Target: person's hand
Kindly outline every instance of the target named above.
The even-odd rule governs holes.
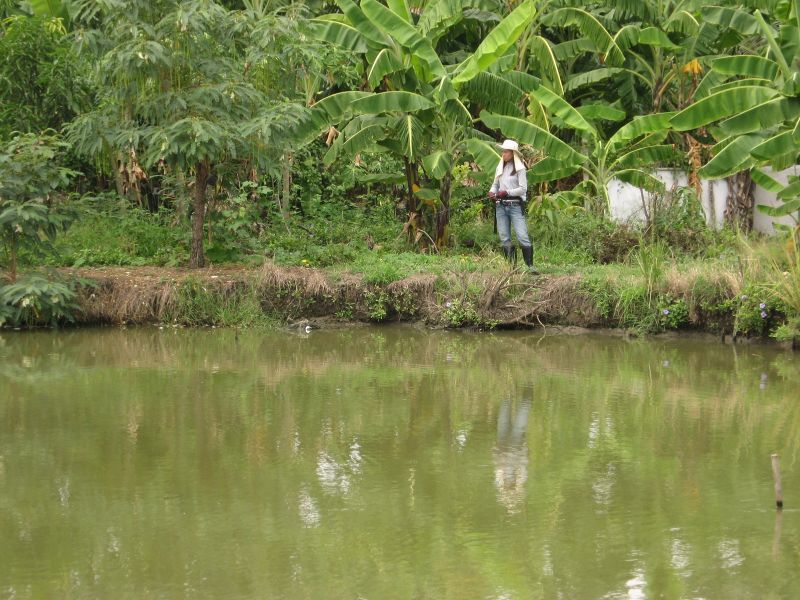
[[[487,198],[491,199],[495,199],[496,197],[496,196],[495,192],[490,191],[487,195]]]
[[[496,195],[499,198],[505,198],[508,196],[508,192],[504,190],[500,190],[502,191],[498,191]]]

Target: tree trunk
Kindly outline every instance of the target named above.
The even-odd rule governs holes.
[[[449,230],[449,207],[451,192],[451,182],[452,176],[448,172],[441,181],[440,190],[440,205],[436,215],[436,242],[437,248],[443,248],[448,244]]]
[[[419,216],[417,204],[413,189],[416,182],[416,175],[413,165],[408,161],[407,157],[403,157],[404,163],[407,186],[406,209],[408,217],[406,228],[409,243],[414,244],[417,238],[417,232],[419,229]]]
[[[209,171],[209,165],[207,161],[203,161],[196,164],[196,174],[194,194],[194,208],[192,216],[192,240],[189,266],[192,268],[198,268],[203,267],[205,263],[203,245],[203,230],[204,224],[206,192],[208,183]]]
[[[754,208],[753,183],[749,171],[743,171],[727,178],[729,189],[724,216],[725,222],[728,226],[746,233],[751,231],[753,223],[753,206]]]
[[[282,217],[285,222],[288,222],[290,215],[290,210],[289,212],[291,197],[290,199],[292,183],[291,168],[293,160],[292,154],[288,152],[284,153],[282,171],[282,198],[279,203]]]

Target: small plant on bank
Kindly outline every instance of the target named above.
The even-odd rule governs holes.
[[[0,325],[23,326],[28,327],[45,323],[55,327],[59,322],[74,322],[73,314],[79,309],[76,299],[75,283],[62,281],[36,274],[21,276],[15,282],[0,286]]]

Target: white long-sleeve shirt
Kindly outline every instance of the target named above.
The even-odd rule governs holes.
[[[511,173],[514,169],[514,161],[508,161],[504,165],[502,174],[496,177],[491,187],[490,191],[496,193],[502,190],[507,191],[508,195],[521,198],[522,202],[525,202],[527,198],[527,178],[525,169],[517,169],[516,173]]]

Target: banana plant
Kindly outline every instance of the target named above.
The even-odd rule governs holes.
[[[664,192],[664,184],[650,172],[654,164],[674,159],[676,155],[673,146],[663,143],[669,132],[669,120],[674,113],[663,113],[636,117],[605,140],[595,121],[601,119],[624,119],[624,112],[617,110],[617,114],[612,114],[613,108],[599,104],[600,110],[574,107],[552,90],[542,84],[531,92],[531,97],[543,105],[547,110],[553,123],[562,131],[571,130],[579,150],[548,131],[524,119],[483,112],[480,118],[488,127],[499,130],[504,134],[539,150],[545,157],[528,171],[528,184],[548,182],[582,172],[584,179],[576,189],[588,200],[601,215],[610,215],[610,199],[608,185],[612,179],[618,179],[652,192]]]
[[[784,187],[761,170],[766,165],[777,171],[796,164],[800,156],[800,26],[800,0],[778,3],[775,12],[766,19],[759,10],[732,9],[719,10],[718,20],[743,35],[759,36],[767,41],[763,53],[722,57],[712,61],[714,87],[708,86],[708,93],[672,118],[672,126],[679,131],[688,131],[708,126],[717,143],[712,149],[713,158],[701,169],[700,174],[709,179],[720,179],[750,169],[755,182],[777,193],[783,203],[779,208],[757,207],[771,216],[794,215],[800,208],[800,185],[796,180]],[[776,31],[770,23],[777,19],[781,27]]]
[[[447,244],[453,166],[460,156],[469,156],[484,166],[495,163],[499,156],[487,137],[473,128],[467,92],[473,82],[482,82],[474,88],[518,106],[524,97],[524,89],[537,79],[522,73],[504,73],[497,68],[501,60],[513,55],[514,44],[535,14],[533,0],[525,0],[494,26],[474,51],[458,62],[444,63],[437,52],[437,45],[452,27],[464,17],[462,0],[432,0],[419,9],[419,19],[413,20],[407,0],[389,0],[386,6],[375,0],[362,0],[358,6],[351,0],[335,0],[342,13],[321,16],[314,20],[316,36],[362,55],[365,61],[365,91],[349,91],[333,94],[317,102],[304,124],[303,133],[310,137],[334,126],[338,134],[325,159],[330,163],[337,158],[366,152],[388,151],[402,158],[406,167],[408,224],[409,238],[418,241],[425,238],[420,219],[421,206],[428,204],[433,208],[434,233],[427,235],[437,247]],[[435,183],[436,191],[420,186],[419,172]]]

